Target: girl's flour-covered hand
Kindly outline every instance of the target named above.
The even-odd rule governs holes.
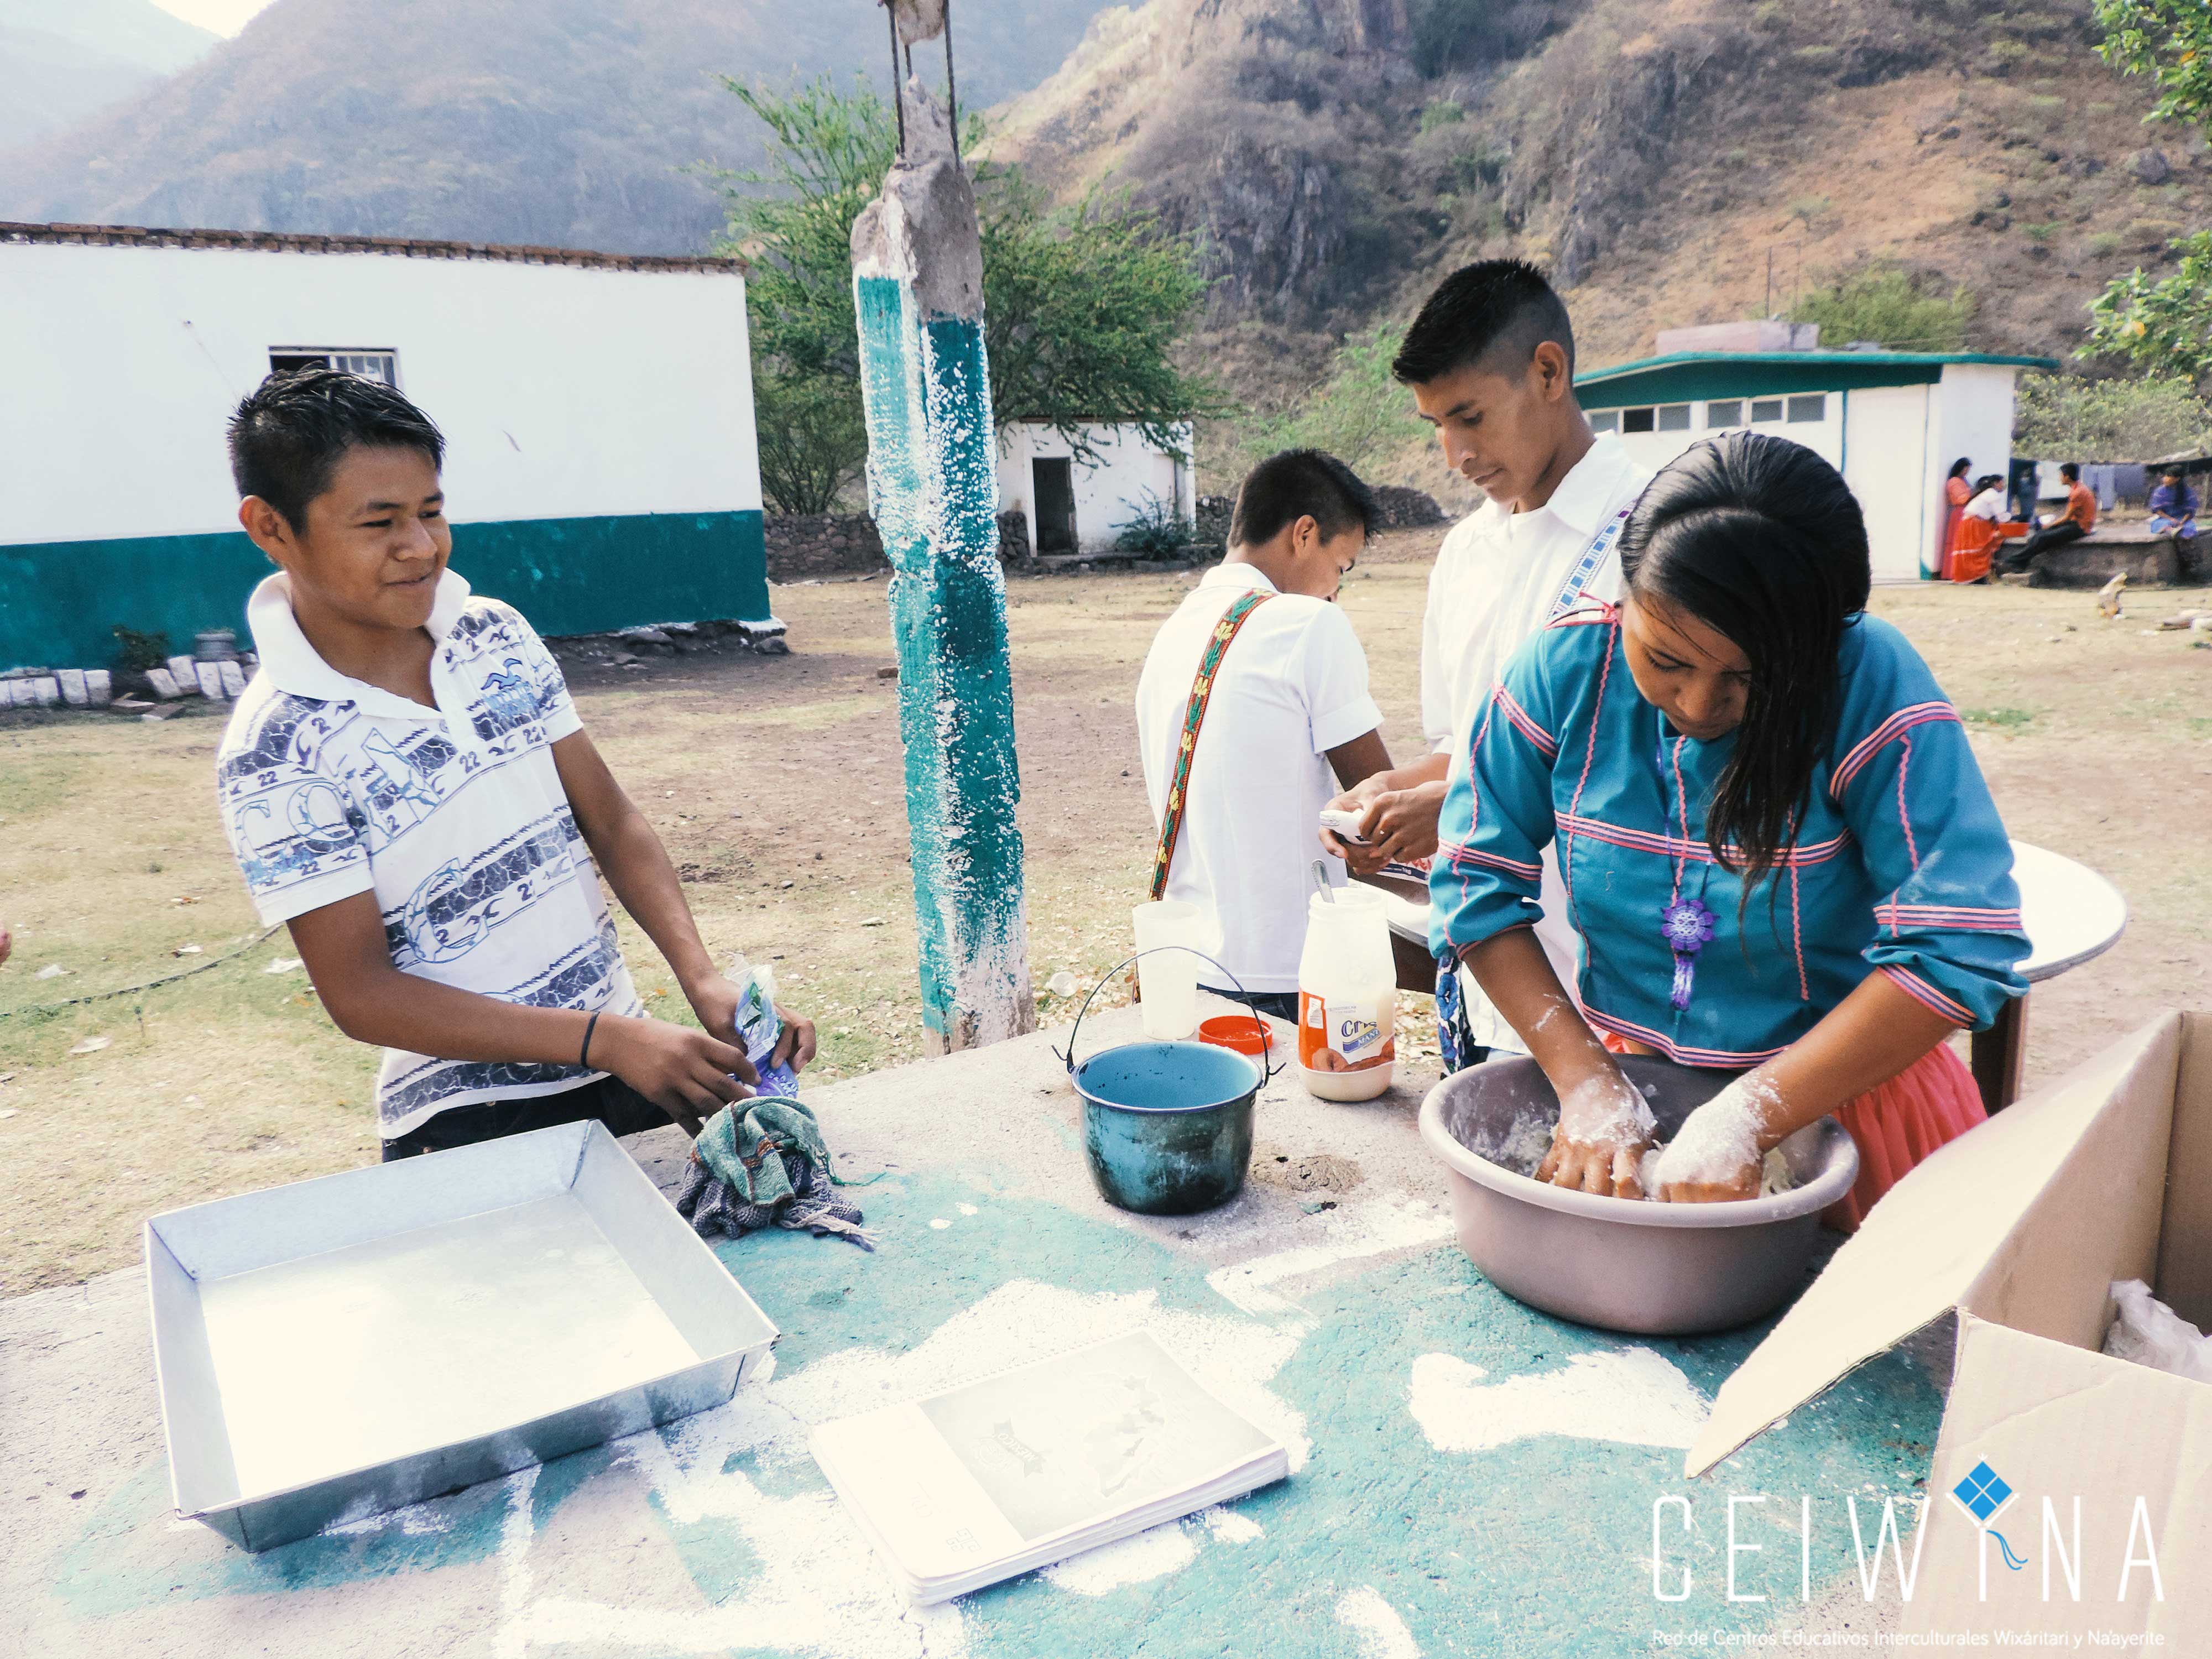
[[[1655,1121],[1647,1100],[1618,1066],[1609,1064],[1592,1071],[1562,1091],[1560,1119],[1550,1149],[1535,1173],[1537,1180],[1598,1195],[1639,1199],[1644,1194],[1639,1170],[1644,1153],[1652,1145]]]
[[[1770,1139],[1769,1120],[1780,1098],[1773,1085],[1753,1073],[1736,1079],[1712,1099],[1690,1114],[1672,1141],[1657,1155],[1650,1182],[1661,1200],[1678,1202],[1712,1202],[1750,1199],[1759,1195],[1764,1156]]]

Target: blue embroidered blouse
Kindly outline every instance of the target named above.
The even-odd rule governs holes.
[[[1432,947],[1455,953],[1539,915],[1540,848],[1557,840],[1571,921],[1585,943],[1579,990],[1591,1023],[1692,1066],[1735,1068],[1761,1063],[1801,1037],[1875,969],[1957,1024],[1980,1029],[2026,987],[2015,967],[2027,955],[2008,841],[1955,711],[1915,650],[1891,624],[1864,616],[1847,630],[1838,655],[1844,690],[1838,738],[1814,773],[1811,802],[1792,854],[1741,907],[1741,881],[1716,862],[1705,842],[1705,808],[1731,753],[1735,734],[1705,744],[1675,734],[1633,685],[1613,606],[1588,606],[1560,618],[1514,656],[1473,735],[1468,770],[1454,769],[1431,877]],[[1675,960],[1661,924],[1669,904],[1694,898],[1712,913],[1714,934],[1697,954],[1688,1007],[1672,1006]]]

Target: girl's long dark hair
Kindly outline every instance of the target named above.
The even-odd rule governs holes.
[[[1624,584],[1629,596],[1680,611],[1729,638],[1748,659],[1750,674],[1745,715],[1707,813],[1707,843],[1722,864],[1743,876],[1746,891],[1779,865],[1796,842],[1817,764],[1833,742],[1843,695],[1838,656],[1844,632],[1863,611],[1870,592],[1870,557],[1861,507],[1837,470],[1808,447],[1771,434],[1741,432],[1700,442],[1660,471],[1632,512],[1620,544]]]

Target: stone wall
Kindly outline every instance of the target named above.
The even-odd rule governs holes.
[[[866,514],[769,515],[763,520],[768,574],[772,581],[785,583],[835,575],[872,573],[884,568],[887,563],[874,523]]]
[[[872,574],[886,569],[888,563],[873,520],[866,514],[769,515],[763,520],[768,576],[779,584],[841,575]],[[998,514],[999,554],[1003,565],[1018,569],[1030,560],[1026,521],[1018,510]]]

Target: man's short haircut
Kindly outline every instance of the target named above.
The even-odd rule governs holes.
[[[1550,340],[1562,348],[1571,378],[1577,356],[1568,311],[1540,271],[1523,260],[1492,259],[1465,266],[1446,277],[1431,294],[1408,330],[1391,368],[1401,383],[1419,386],[1475,364],[1511,378],[1524,373],[1540,343]]]
[[[405,447],[422,452],[441,469],[445,439],[434,423],[397,390],[380,381],[324,368],[273,373],[237,406],[228,428],[228,440],[234,481],[241,496],[257,496],[272,504],[296,532],[304,526],[307,505],[329,488],[332,473],[345,452],[351,447]]]
[[[2077,463],[2069,462],[2060,465],[2059,471],[2061,477],[2069,482],[2078,482],[2080,476],[2080,468]]]
[[[1326,541],[1356,527],[1364,538],[1379,528],[1379,511],[1370,489],[1343,462],[1323,452],[1310,448],[1283,451],[1261,462],[1249,471],[1240,487],[1228,534],[1230,547],[1253,547],[1265,544],[1303,516],[1312,516]]]

